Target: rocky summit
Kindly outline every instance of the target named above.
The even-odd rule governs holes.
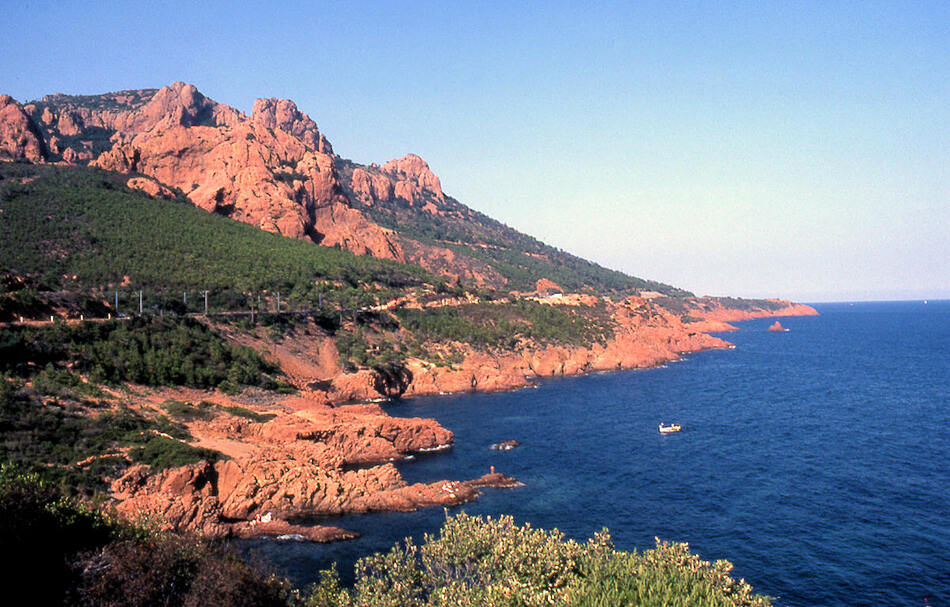
[[[546,245],[477,212],[446,194],[437,175],[421,157],[411,154],[379,164],[360,165],[338,155],[315,121],[288,99],[258,98],[250,115],[204,96],[194,85],[177,82],[159,89],[130,90],[96,95],[51,95],[23,104],[6,95],[0,96],[0,159],[88,165],[137,177],[146,175],[158,183],[144,190],[166,198],[170,189],[181,193],[195,206],[275,233],[365,255],[418,265],[452,282],[509,290],[529,290],[538,279],[550,280],[574,291],[586,286],[596,291],[638,288],[674,292],[674,288],[605,269]]]

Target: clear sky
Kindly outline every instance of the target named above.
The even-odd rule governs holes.
[[[414,152],[424,157],[440,177],[445,191],[472,207],[547,242],[610,267],[708,294],[785,297],[808,301],[950,297],[950,2],[691,3],[349,2],[252,3],[224,2],[0,2],[0,90],[24,102],[56,91],[79,95],[189,81],[211,98],[249,112],[256,97],[290,97],[316,121],[340,155],[368,164]]]

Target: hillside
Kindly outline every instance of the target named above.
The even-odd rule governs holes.
[[[756,316],[800,312],[788,302],[682,297],[604,299],[589,295],[571,295],[552,290],[525,297],[463,285],[451,285],[420,267],[271,234],[214,213],[204,212],[170,191],[152,197],[127,184],[160,186],[147,178],[83,167],[12,162],[0,163],[0,269],[7,278],[0,300],[0,321],[53,316],[98,318],[141,310],[156,314],[204,314],[206,292],[209,311],[223,322],[241,322],[242,332],[269,326],[271,341],[292,340],[295,327],[310,322],[339,356],[339,365],[331,359],[299,377],[297,384],[329,386],[321,392],[332,400],[525,385],[526,377],[648,365],[720,343],[701,332],[722,329],[722,322]],[[258,338],[258,348],[276,347]]]
[[[506,291],[532,292],[538,280],[550,280],[566,290],[629,296],[645,289],[675,296],[689,295],[680,289],[610,270],[546,245],[472,209],[442,192],[441,183],[422,158],[411,154],[382,164],[360,165],[337,155],[314,121],[289,100],[258,99],[250,116],[205,97],[191,85],[176,83],[167,87],[82,96],[53,95],[22,105],[4,95],[0,100],[0,158],[93,165],[113,171],[147,175],[174,189],[198,207],[248,223],[271,232],[376,257],[415,264],[451,282]]]
[[[35,277],[50,288],[92,288],[123,284],[127,288],[236,290],[246,292],[281,288],[304,299],[317,283],[329,292],[342,283],[351,286],[370,284],[397,289],[441,282],[421,268],[283,237],[195,208],[180,194],[168,201],[128,187],[129,176],[94,168],[0,162],[0,207],[3,211],[0,233],[3,271]]]
[[[0,96],[0,155],[9,161],[0,163],[0,455],[86,495],[106,493],[122,516],[150,513],[167,528],[225,537],[289,532],[320,541],[353,537],[347,530],[292,523],[299,517],[455,505],[475,499],[483,486],[515,487],[517,480],[495,473],[480,478],[408,485],[391,461],[450,446],[454,435],[431,420],[392,418],[368,400],[475,390],[504,390],[527,386],[539,378],[655,366],[688,353],[730,345],[709,332],[728,330],[730,320],[815,312],[786,301],[697,298],[680,290],[608,270],[547,246],[445,196],[439,181],[422,159],[411,155],[380,165],[360,165],[338,157],[313,121],[287,100],[259,99],[250,117],[206,98],[187,84],[160,89],[77,97],[58,95],[24,106]]]

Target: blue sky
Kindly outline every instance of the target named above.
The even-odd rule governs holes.
[[[2,0],[0,90],[24,102],[54,92],[85,94],[187,81],[215,100],[249,111],[256,97],[287,97],[312,116],[340,155],[361,162],[380,162],[412,151],[424,157],[440,177],[445,191],[471,206],[551,244],[611,267],[706,294],[785,297],[808,301],[950,297],[950,4],[886,2],[698,3],[387,3],[301,2],[276,8],[269,3],[25,3]]]

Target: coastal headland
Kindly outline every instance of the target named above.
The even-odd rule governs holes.
[[[692,352],[731,345],[713,333],[731,331],[730,321],[816,313],[810,307],[786,301],[695,296],[681,288],[611,270],[540,242],[453,199],[424,160],[413,153],[381,163],[360,164],[339,155],[314,121],[287,99],[258,98],[250,115],[208,98],[190,84],[178,82],[164,87],[90,95],[50,95],[24,104],[0,94],[0,283],[0,389],[10,435],[4,458],[68,478],[78,492],[105,492],[118,513],[127,518],[147,516],[160,526],[221,537],[294,536],[321,542],[354,536],[350,531],[311,524],[320,516],[455,505],[475,499],[483,487],[517,487],[518,481],[500,473],[409,486],[392,463],[429,450],[451,449],[453,434],[432,420],[391,418],[375,401],[424,395],[519,389],[547,377],[658,366]]]

